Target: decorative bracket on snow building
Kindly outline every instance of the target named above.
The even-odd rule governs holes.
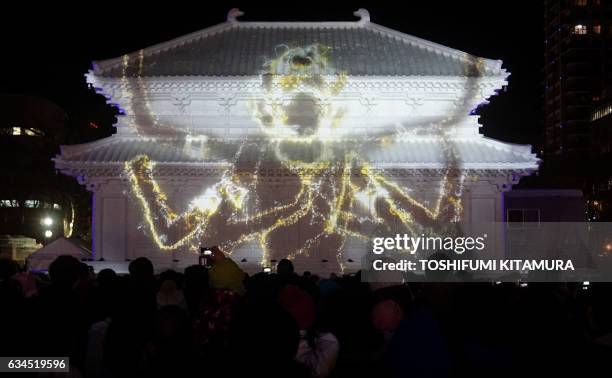
[[[227,22],[229,22],[233,23],[238,22],[237,18],[244,15],[244,12],[237,8],[233,8],[228,12],[227,17]]]
[[[370,14],[367,10],[363,8],[359,8],[358,10],[353,13],[356,16],[361,18],[358,21],[358,23],[363,24],[369,23],[370,21]]]

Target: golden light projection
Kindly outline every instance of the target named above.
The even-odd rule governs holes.
[[[384,146],[399,143],[397,135],[384,135],[375,140],[361,141],[342,139],[337,131],[352,126],[344,122],[347,110],[337,98],[345,89],[348,78],[346,72],[336,72],[329,57],[330,48],[319,43],[306,46],[282,46],[283,52],[265,64],[260,78],[263,95],[250,101],[249,106],[253,119],[260,127],[264,140],[240,142],[232,160],[217,182],[202,189],[202,193],[191,200],[184,212],[177,212],[168,204],[168,196],[155,178],[155,162],[143,154],[125,163],[125,175],[144,214],[144,227],[159,249],[168,251],[183,249],[195,251],[201,245],[219,244],[228,254],[247,243],[257,243],[261,251],[261,265],[268,265],[272,259],[315,256],[320,250],[333,251],[340,269],[344,268],[343,251],[349,238],[365,241],[370,237],[367,230],[381,227],[415,233],[440,232],[449,224],[460,219],[462,212],[461,199],[464,181],[451,138],[443,131],[436,136],[444,147],[444,165],[440,185],[433,201],[419,200],[408,186],[366,160],[364,150],[373,145]],[[287,180],[279,190],[284,195],[277,197],[262,179],[261,170],[272,167],[289,171]],[[299,244],[295,246],[285,241],[291,235],[298,235]],[[255,161],[244,164],[247,155],[260,157]],[[205,142],[212,145],[213,141],[205,138]]]
[[[340,126],[346,109],[340,106],[332,100],[345,88],[347,77],[345,73],[328,74],[332,70],[328,57],[329,47],[319,44],[314,44],[306,47],[285,47],[285,51],[277,58],[267,63],[265,72],[262,76],[262,85],[266,94],[263,98],[252,101],[251,106],[254,118],[260,125],[265,134],[272,140],[301,143],[317,141],[329,141],[334,135],[334,130]],[[290,101],[285,100],[287,93],[292,95]]]

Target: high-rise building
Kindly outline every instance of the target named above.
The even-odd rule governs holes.
[[[592,158],[590,163],[591,169],[591,175],[588,190],[587,211],[589,220],[608,221],[612,221],[612,106],[612,93],[608,92],[603,93],[598,103],[591,112],[591,121],[590,126],[593,144]]]
[[[598,151],[597,138],[592,138],[591,125],[592,112],[612,85],[612,30],[609,21],[612,11],[612,3],[605,0],[546,0],[545,5],[545,59],[544,70],[545,158],[581,158]]]

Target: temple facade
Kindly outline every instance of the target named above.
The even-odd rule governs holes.
[[[502,194],[537,169],[539,161],[527,145],[507,144],[481,135],[474,109],[507,85],[508,74],[501,61],[481,58],[371,23],[367,10],[357,10],[358,22],[245,22],[237,19],[243,14],[234,8],[222,24],[116,58],[95,62],[86,80],[120,110],[116,135],[87,144],[63,146],[55,161],[58,170],[75,177],[93,193],[93,251],[97,265],[125,269],[129,260],[143,255],[151,259],[158,269],[179,268],[196,263],[199,246],[218,245],[250,272],[286,257],[293,258],[298,268],[319,272],[357,270],[368,239],[376,233],[413,232],[436,232],[450,222],[487,222],[504,220]]]

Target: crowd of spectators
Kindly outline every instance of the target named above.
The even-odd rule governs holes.
[[[70,256],[60,256],[50,265],[48,276],[21,271],[13,261],[0,259],[0,292],[1,356],[70,356],[71,376],[93,378],[118,377],[385,377],[514,376],[521,374],[549,376],[598,376],[607,372],[606,363],[612,351],[612,286],[607,284],[537,284],[521,285],[510,283],[414,283],[374,286],[361,282],[359,274],[323,277],[306,272],[297,275],[290,260],[280,260],[274,272],[263,272],[248,276],[228,257],[216,249],[211,266],[193,265],[180,272],[168,270],[156,275],[153,264],[146,257],[130,261],[128,275],[119,275],[108,268],[94,274],[92,268]]]

